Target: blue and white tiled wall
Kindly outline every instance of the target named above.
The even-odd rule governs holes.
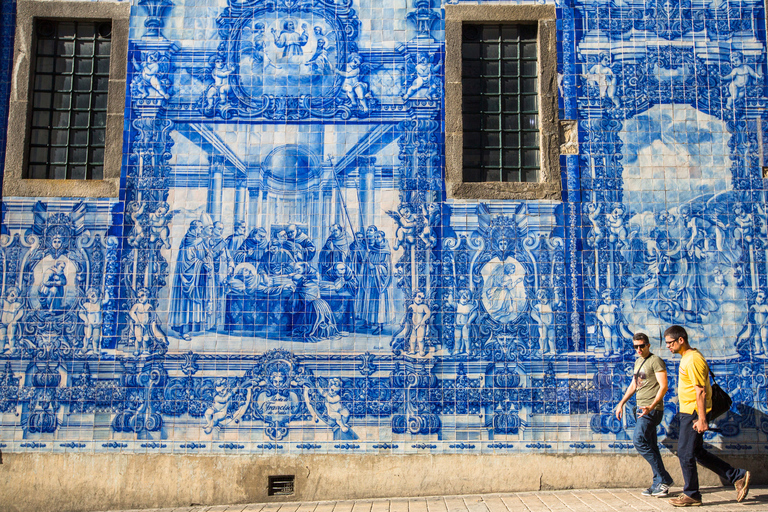
[[[141,0],[132,9],[122,186],[120,200],[5,198],[0,260],[3,268],[0,371],[0,448],[13,451],[244,453],[456,453],[621,453],[631,450],[632,415],[617,421],[612,413],[623,393],[634,357],[628,337],[644,330],[669,366],[674,396],[677,362],[659,345],[660,333],[670,324],[683,323],[736,403],[707,441],[731,453],[764,453],[768,434],[768,207],[762,169],[768,162],[765,12],[760,0],[581,1],[557,4],[560,117],[578,123],[577,154],[561,157],[563,201],[456,202],[444,200],[443,99],[444,39],[441,6],[426,0]],[[676,403],[668,399],[662,437],[674,442]]]

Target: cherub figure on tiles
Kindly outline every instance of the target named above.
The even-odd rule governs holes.
[[[454,345],[451,351],[451,355],[461,355],[470,353],[472,350],[472,327],[478,316],[479,305],[477,300],[475,300],[470,290],[465,288],[458,291],[458,300],[454,302],[453,294],[449,294],[446,300],[446,305],[451,307],[455,310],[454,317],[453,333],[454,335]]]
[[[84,337],[82,343],[82,349],[84,353],[89,354],[93,353],[98,355],[101,347],[100,343],[102,334],[103,318],[102,307],[108,303],[110,299],[109,295],[105,294],[103,301],[98,289],[92,287],[86,292],[86,296],[80,306],[79,316],[84,324]]]
[[[755,224],[753,215],[749,212],[743,203],[736,203],[733,207],[733,213],[735,217],[733,221],[733,237],[731,241],[731,248],[735,249],[740,241],[744,243],[744,247],[751,245],[753,241],[754,229]]]
[[[362,80],[363,76],[368,75],[370,71],[370,65],[364,64],[360,55],[355,52],[349,55],[344,71],[334,68],[334,72],[344,78],[344,81],[341,88],[346,95],[353,108],[356,108],[363,113],[368,113],[369,109],[369,102],[373,97],[369,89],[369,85]]]
[[[429,249],[433,249],[437,244],[437,236],[435,229],[438,225],[440,221],[440,204],[435,202],[431,202],[425,205],[423,203],[421,207],[423,223],[419,237]]]
[[[316,386],[312,387],[307,382],[303,382],[303,393],[305,403],[313,419],[317,423],[321,420],[333,429],[333,440],[355,440],[359,438],[349,425],[350,410],[344,405],[342,398],[343,382],[338,378],[329,378],[326,384],[324,379],[318,377]]]
[[[622,203],[617,203],[610,212],[605,214],[605,222],[608,233],[608,240],[618,248],[622,248],[626,243],[628,235],[628,231],[626,225],[626,209]]]
[[[421,291],[416,291],[413,298],[412,303],[407,306],[405,315],[399,331],[395,333],[391,342],[392,347],[396,352],[405,348],[406,352],[411,355],[427,356],[429,349],[427,342],[427,337],[429,333],[429,321],[432,317],[432,312],[428,304],[425,303],[425,294]]]
[[[143,201],[133,201],[127,205],[127,211],[130,216],[133,223],[132,231],[127,238],[127,243],[132,247],[139,247],[149,236],[148,243],[153,244],[159,240],[162,248],[171,249],[169,224],[173,217],[178,211],[169,211],[170,208],[167,202],[160,202],[150,211],[145,214],[145,208],[148,204]]]
[[[141,52],[141,61],[136,60],[133,56],[133,63],[135,71],[131,84],[132,93],[134,98],[161,98],[166,100],[170,98],[170,82],[167,78],[170,68],[170,61],[167,54],[156,51],[148,51],[146,52]]]
[[[130,327],[130,337],[132,345],[135,346],[134,356],[145,355],[156,353],[163,354],[167,349],[168,344],[167,337],[158,324],[158,320],[154,308],[150,302],[149,292],[146,288],[142,288],[137,291],[136,300],[129,311],[128,315],[131,321]]]
[[[596,63],[589,68],[587,76],[588,81],[594,83],[598,86],[599,98],[609,98],[613,108],[620,108],[621,104],[617,94],[617,76],[611,66],[611,57],[609,52],[601,52]]]
[[[23,303],[20,297],[20,291],[18,287],[12,286],[8,288],[5,296],[2,301],[2,310],[0,313],[0,336],[2,352],[7,354],[14,352],[18,331],[18,323],[21,319],[24,313]]]
[[[768,357],[768,304],[766,291],[760,289],[755,296],[754,303],[750,306],[746,324],[737,336],[736,345],[742,350],[746,347],[750,353],[763,358]],[[754,340],[754,349],[749,344],[750,340]]]
[[[601,216],[602,206],[600,203],[590,202],[585,204],[584,209],[589,222],[589,230],[586,238],[589,246],[595,248],[599,247],[600,243],[604,237],[603,229],[601,225]]]
[[[230,414],[229,410],[234,398],[240,387],[238,386],[232,387],[226,378],[218,378],[214,383],[214,392],[211,406],[206,409],[204,415],[204,422],[203,430],[205,434],[210,434],[224,426],[230,423],[238,423],[240,419],[244,416],[251,402],[253,389],[252,385],[248,385],[246,398],[244,404]]]
[[[768,305],[766,302],[766,292],[761,290],[756,296],[755,303],[750,307],[750,311],[753,315],[754,320],[754,324],[757,328],[758,332],[757,341],[754,352],[757,355],[768,357]]]
[[[205,103],[203,106],[203,114],[207,116],[212,116],[217,105],[221,111],[226,110],[228,103],[228,96],[231,90],[230,79],[230,75],[236,70],[232,66],[228,64],[222,56],[217,55],[210,58],[210,77],[213,82],[208,87],[205,93]]]
[[[757,72],[749,65],[745,64],[743,52],[735,51],[730,54],[731,70],[729,74],[719,77],[724,81],[730,81],[728,88],[729,94],[725,108],[727,110],[735,110],[736,101],[744,100],[746,96],[747,87],[751,78],[753,78],[759,86],[762,82],[763,76],[758,70]]]
[[[220,424],[223,424],[228,414],[228,408],[233,395],[233,389],[229,386],[226,378],[218,378],[214,384],[214,393],[212,405],[206,409],[204,414],[205,422],[202,430],[207,434],[211,434],[214,428],[220,428]]]
[[[408,69],[407,70],[409,75],[416,74],[413,80],[403,96],[404,101],[415,98],[439,99],[441,96],[441,89],[442,81],[439,73],[443,65],[438,62],[434,62],[440,57],[436,55],[432,57],[427,53],[419,53],[416,59],[416,63],[414,66],[411,56],[407,58]]]
[[[603,343],[604,353],[605,357],[621,356],[624,351],[622,348],[622,338],[625,336],[631,338],[633,334],[628,330],[619,305],[613,297],[610,290],[604,290],[601,295],[602,302],[597,307],[595,313],[595,318],[597,322],[597,326]]]
[[[397,250],[401,247],[407,250],[411,248],[416,243],[419,220],[412,206],[402,202],[397,211],[390,210],[386,212],[395,222],[399,226],[397,227],[393,249]]]
[[[549,295],[546,289],[540,289],[537,293],[537,302],[532,306],[531,317],[538,325],[539,337],[539,349],[542,355],[556,355],[556,349],[555,313],[549,303]]]

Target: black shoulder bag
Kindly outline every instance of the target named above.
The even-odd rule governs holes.
[[[712,406],[711,410],[707,413],[706,418],[707,422],[711,422],[726,413],[731,408],[732,400],[730,396],[716,383],[714,375],[710,368],[709,372],[712,380],[711,386],[712,392],[711,400]]]

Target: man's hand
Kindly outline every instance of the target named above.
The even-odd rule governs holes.
[[[693,425],[693,429],[697,432],[701,434],[707,431],[708,429],[708,424],[706,420],[706,419],[699,418]]]
[[[619,403],[616,408],[615,411],[615,415],[618,420],[621,420],[623,415],[624,405],[623,403]]]
[[[639,412],[638,417],[642,417],[643,416],[647,413],[651,411],[651,407],[647,406],[642,406],[644,407],[639,407]]]

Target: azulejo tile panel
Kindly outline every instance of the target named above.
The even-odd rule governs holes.
[[[445,201],[443,160],[444,42],[441,6],[426,0],[388,2],[265,0],[219,2],[143,0],[132,11],[123,177],[120,200],[5,198],[0,253],[3,268],[0,371],[0,448],[15,451],[231,453],[360,452],[397,453],[621,453],[631,450],[632,415],[614,418],[635,358],[627,339],[639,329],[656,341],[666,325],[684,324],[734,399],[735,406],[708,440],[729,453],[755,453],[766,446],[768,323],[768,211],[762,167],[766,165],[765,12],[760,1],[571,2],[557,4],[560,119],[574,120],[579,135],[562,158],[564,201]],[[666,401],[663,437],[674,444],[676,403]],[[670,399],[675,390],[677,362],[654,343],[670,366]]]

